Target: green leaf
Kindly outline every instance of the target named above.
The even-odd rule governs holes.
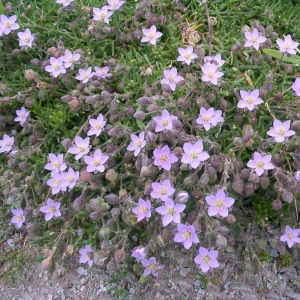
[[[3,0],[0,0],[0,14],[4,14],[4,7],[2,1]]]
[[[143,122],[138,120],[137,119],[137,124],[140,129],[143,130],[145,129],[145,126]]]
[[[279,59],[283,61],[283,62],[287,62],[295,64],[300,64],[300,57],[296,55],[290,56],[283,56],[282,52],[278,51],[279,50],[269,49],[262,49],[263,52],[268,55],[277,59]]]

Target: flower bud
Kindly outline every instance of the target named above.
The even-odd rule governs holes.
[[[218,232],[221,234],[226,235],[230,232],[230,229],[225,226],[219,226],[218,228]]]
[[[179,108],[185,110],[190,108],[190,102],[188,101],[184,98],[179,98],[177,104]]]
[[[170,86],[166,84],[162,84],[162,88],[163,92],[168,93],[172,92],[171,91],[171,90]]]
[[[79,211],[83,209],[85,204],[84,199],[84,198],[80,196],[76,198],[73,202],[71,206],[73,210],[78,212]]]
[[[272,206],[274,210],[278,210],[282,208],[282,202],[278,199],[277,199],[272,202]]]
[[[243,192],[246,197],[250,197],[249,196],[253,195],[254,191],[255,191],[254,186],[252,183],[249,182],[245,184],[244,187]]]
[[[209,179],[209,176],[205,173],[203,174],[202,174],[198,182],[198,185],[202,188],[206,187],[208,185],[210,177]]]
[[[236,219],[234,215],[230,214],[226,217],[226,221],[230,224],[232,224],[236,222]]]
[[[216,239],[216,247],[220,249],[223,249],[227,247],[228,243],[227,244],[227,239],[222,235],[221,234],[217,234]]]
[[[183,185],[188,188],[190,188],[194,186],[196,181],[195,178],[197,178],[197,176],[188,176],[186,177],[185,177],[183,181]]]
[[[146,114],[142,111],[138,109],[133,116],[136,120],[142,121],[146,118]]]
[[[176,198],[176,202],[184,204],[185,203],[188,201],[189,195],[186,191],[179,191],[177,194],[175,200]]]
[[[288,203],[291,203],[293,201],[294,197],[294,195],[290,192],[286,190],[283,190],[281,196],[282,200]]]
[[[233,182],[231,188],[232,186],[233,191],[234,191],[241,194],[242,193],[244,188],[244,184],[242,180],[237,180]]]
[[[25,78],[29,81],[31,81],[35,80],[36,76],[35,72],[31,69],[26,69],[24,73]]]
[[[259,180],[260,185],[262,189],[266,190],[270,185],[270,181],[269,177],[263,176],[264,177],[260,177]]]
[[[109,239],[110,236],[112,232],[112,229],[109,227],[103,226],[99,231],[99,233],[100,237],[101,237],[106,240]]]
[[[118,203],[118,198],[116,194],[110,194],[104,197],[104,199],[105,199],[107,203],[111,204],[115,204]]]
[[[251,173],[249,176],[249,181],[253,183],[258,183],[260,178],[259,177],[256,173]]]
[[[105,175],[105,177],[108,181],[113,182],[115,182],[118,178],[118,174],[112,169],[111,169],[107,171]]]

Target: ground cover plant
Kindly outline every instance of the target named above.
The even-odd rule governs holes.
[[[170,264],[185,259],[189,279],[201,278],[201,287],[218,286],[221,266],[233,264],[230,254],[235,251],[243,257],[239,270],[249,280],[274,258],[264,249],[268,246],[278,252],[278,266],[294,266],[300,273],[298,252],[300,241],[299,213],[300,169],[299,137],[300,63],[300,35],[298,2],[238,0],[218,1],[135,1],[131,0],[83,1],[6,1],[0,19],[0,87],[1,235],[2,253],[0,259],[2,280],[11,283],[31,250],[35,249],[42,267],[60,277],[69,261],[80,266],[105,269],[115,280],[135,282],[140,292],[146,284],[156,283],[170,272]],[[224,299],[214,287],[198,295],[199,299]],[[271,295],[272,290],[256,286],[257,297]],[[163,299],[164,293],[155,287],[152,298]],[[6,241],[16,233],[19,239],[13,247]],[[259,234],[259,244],[251,235],[254,226]],[[183,290],[179,297],[195,298]],[[242,299],[240,295],[232,294],[233,299]],[[299,281],[293,287],[299,290]]]

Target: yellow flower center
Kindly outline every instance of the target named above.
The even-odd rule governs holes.
[[[31,40],[30,39],[29,37],[25,37],[24,41],[25,39],[25,43],[26,41],[27,43]]]
[[[160,187],[159,189],[159,193],[162,195],[166,195],[167,192],[165,187]]]
[[[153,39],[154,38],[154,34],[152,33],[149,34],[150,39]]]
[[[16,215],[16,219],[20,220],[21,218],[22,220],[22,215]]]
[[[203,260],[204,263],[208,263],[210,261],[210,257],[207,255],[205,255],[202,260]]]
[[[57,168],[61,165],[60,164],[59,162],[56,162],[52,165],[55,165],[53,166]]]
[[[83,76],[85,79],[89,77],[89,75],[86,71],[83,75]]]
[[[152,264],[148,267],[152,270],[155,270],[156,268],[157,267],[153,264]]]
[[[69,178],[68,176],[68,180],[71,184],[74,180],[74,177],[70,176]]]
[[[190,54],[185,54],[184,58],[185,56],[185,59],[190,59]]]
[[[172,216],[176,213],[175,212],[174,208],[171,208],[168,210],[168,214]]]
[[[140,147],[142,143],[140,141],[136,141],[135,144],[137,147]]]
[[[284,136],[285,131],[283,129],[279,129],[281,130],[278,130],[278,134],[282,136],[283,134]]]
[[[11,26],[11,23],[7,22],[6,22],[5,26],[8,28],[12,27]]]
[[[106,13],[103,12],[99,15],[103,18],[105,18],[106,14]]]
[[[184,240],[189,239],[191,238],[192,234],[190,231],[185,231],[182,235],[182,237]]]
[[[168,159],[167,155],[164,154],[160,156],[160,160],[163,162],[167,161]]]
[[[206,116],[202,117],[202,119],[206,122],[208,122],[210,119],[210,117],[206,115]]]
[[[258,162],[257,165],[258,168],[263,168],[264,167],[264,163],[261,161],[262,162]]]
[[[80,152],[84,152],[85,151],[85,147],[81,146],[83,147],[79,147]]]
[[[219,208],[220,209],[223,207],[224,203],[224,201],[220,199],[217,199],[215,203],[215,207]]]
[[[56,70],[57,70],[61,67],[59,65],[55,65],[54,68]]]
[[[285,50],[286,49],[289,49],[291,47],[291,43],[290,42],[286,42],[284,45]]]
[[[146,206],[142,205],[140,206],[139,207],[139,212],[142,213],[147,213],[148,212],[148,208]]]
[[[191,155],[192,158],[195,159],[198,157],[198,153],[196,152],[192,152]]]
[[[251,104],[253,103],[253,100],[250,96],[247,100],[248,103]]]
[[[99,166],[100,164],[100,160],[95,160],[94,163],[95,166]]]
[[[163,120],[162,123],[163,126],[167,126],[169,123],[169,121],[167,120]]]
[[[67,60],[71,63],[73,62],[73,58],[71,57]]]
[[[50,210],[53,212],[57,211],[55,210],[57,209],[53,206],[50,206]]]
[[[257,38],[253,37],[251,40],[253,43],[256,42],[257,42]]]
[[[169,82],[174,82],[174,77],[172,76],[169,77]]]
[[[10,146],[10,142],[6,141],[8,142],[5,142],[5,146]]]
[[[213,78],[214,74],[215,73],[210,72],[209,74],[208,72],[208,76],[211,78]]]
[[[293,233],[289,233],[288,236],[289,238],[293,238],[294,236],[294,234]]]

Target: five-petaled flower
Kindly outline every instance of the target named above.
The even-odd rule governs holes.
[[[111,72],[110,74],[109,71],[109,67],[107,66],[103,67],[94,67],[95,71],[94,75],[98,77],[99,78],[104,79],[112,76]]]
[[[212,83],[213,85],[217,85],[218,83],[218,79],[224,75],[224,73],[219,71],[217,65],[213,63],[207,63],[201,67],[201,69],[203,73],[201,79],[205,82]]]
[[[14,121],[19,122],[20,122],[21,125],[24,123],[29,115],[29,113],[23,106],[20,110],[16,110],[16,114],[17,116],[14,120]]]
[[[296,78],[295,82],[293,83],[292,88],[296,94],[296,96],[300,97],[300,78]]]
[[[134,156],[138,156],[138,155],[142,149],[143,148],[145,147],[146,143],[145,137],[145,133],[144,132],[140,132],[138,136],[134,134],[132,134],[130,135],[131,139],[131,143],[128,145],[127,150],[130,151],[134,151]]]
[[[123,4],[125,3],[125,1],[117,0],[107,0],[108,4],[109,4],[108,9],[111,10],[116,10],[120,9]]]
[[[154,165],[162,168],[167,171],[170,171],[171,169],[171,165],[179,160],[178,159],[174,154],[172,154],[168,146],[167,145],[160,149],[155,149],[153,153],[154,155],[155,160],[154,161]]]
[[[215,64],[219,68],[224,65],[225,61],[226,60],[222,60],[221,55],[222,54],[217,54],[214,56],[205,56],[204,59],[204,63],[211,63]]]
[[[142,29],[143,35],[141,42],[148,42],[153,45],[155,45],[157,41],[157,39],[161,37],[162,35],[162,33],[158,31],[157,30],[155,25],[152,25],[149,30],[144,28]]]
[[[93,20],[99,21],[103,21],[104,23],[108,24],[110,20],[110,18],[113,14],[113,11],[109,11],[108,6],[104,5],[101,9],[97,8],[93,8],[93,11],[94,15]]]
[[[292,130],[290,130],[290,126],[291,122],[290,120],[284,121],[286,122],[282,122],[279,120],[275,119],[273,123],[273,126],[267,133],[269,136],[274,137],[275,141],[279,143],[285,141],[286,137],[291,137],[289,136],[295,135],[296,132]]]
[[[99,136],[103,130],[105,125],[107,121],[105,120],[104,119],[102,114],[98,114],[100,115],[96,118],[98,119],[91,119],[90,118],[89,123],[91,127],[87,133],[88,136],[94,135]]]
[[[199,254],[195,257],[194,262],[199,265],[203,273],[206,273],[209,269],[214,268],[218,268],[219,266],[219,264],[217,260],[218,255],[218,251],[210,251],[207,249],[203,247],[200,247],[199,252]]]
[[[258,105],[264,102],[260,97],[259,99],[259,90],[257,89],[250,92],[244,91],[246,90],[241,90],[240,93],[242,99],[240,101],[239,99],[238,105],[237,103],[238,108],[246,108],[250,111],[252,111]]]
[[[169,70],[164,70],[164,77],[161,81],[161,84],[165,84],[169,86],[172,91],[175,91],[177,83],[184,80],[184,79],[182,76],[178,75],[177,69],[174,67]]]
[[[46,164],[44,168],[47,170],[53,171],[55,170],[60,171],[64,171],[67,167],[67,166],[63,159],[63,154],[59,154],[56,156],[55,154],[49,153],[48,155],[50,162]]]
[[[196,121],[198,124],[203,126],[206,131],[210,130],[210,128],[215,126],[218,124],[217,123],[225,121],[224,120],[224,118],[222,116],[222,111],[220,110],[216,110],[213,108],[205,109],[207,108],[201,107],[199,116],[196,120]]]
[[[105,168],[104,164],[109,158],[109,156],[101,153],[103,152],[99,149],[97,149],[94,153],[94,155],[88,156],[84,156],[84,160],[87,165],[87,172],[93,172],[97,171],[100,172],[104,172]]]
[[[90,141],[89,137],[88,137],[84,139],[83,140],[80,136],[76,136],[75,141],[75,146],[72,147],[68,149],[68,153],[75,154],[76,154],[75,159],[75,160],[79,160],[82,157],[89,152],[89,141]]]
[[[144,219],[145,217],[148,222],[148,220],[151,216],[151,202],[148,200],[146,200],[146,201],[139,197],[138,204],[134,209],[133,207],[132,212],[137,216],[137,220],[138,222]]]
[[[287,242],[289,248],[291,248],[292,247],[294,243],[300,243],[300,237],[298,236],[300,232],[300,229],[292,229],[290,226],[286,225],[285,234],[280,237],[280,240],[283,242]]]
[[[267,39],[262,35],[260,34],[256,28],[253,28],[255,29],[251,32],[249,31],[244,33],[246,40],[246,41],[244,45],[246,47],[252,47],[257,50],[259,50],[260,44],[264,43]]]
[[[290,34],[286,36],[284,40],[282,39],[278,39],[276,40],[279,50],[280,51],[285,54],[292,54],[292,55],[296,54],[296,50],[294,50],[298,47],[299,43],[293,41]]]
[[[18,209],[11,209],[11,211],[13,215],[13,217],[11,219],[11,223],[15,224],[17,228],[21,228],[22,225],[25,221],[24,211],[20,208]]]
[[[230,197],[227,197],[225,193],[222,189],[219,189],[216,194],[213,194],[205,197],[205,199],[208,205],[210,205],[209,209],[208,210],[208,215],[211,216],[217,216],[226,217],[228,216],[228,212],[231,207],[235,201],[235,199]]]
[[[199,167],[200,163],[201,163],[208,159],[210,156],[207,151],[203,151],[203,144],[201,140],[200,140],[193,144],[187,142],[183,145],[184,153],[181,160],[182,163],[189,164],[191,168],[195,169]]]
[[[93,261],[88,254],[93,252],[93,250],[90,245],[86,245],[85,247],[79,250],[79,254],[81,255],[79,261],[81,263],[86,263],[91,267],[93,265]]]
[[[191,244],[195,244],[199,243],[199,240],[195,232],[195,230],[194,226],[191,225],[177,224],[177,232],[174,238],[174,241],[177,242],[183,243],[184,248],[187,249],[191,249],[189,248],[193,245]]]
[[[250,160],[247,164],[248,167],[254,169],[257,175],[260,176],[268,170],[274,169],[275,168],[273,164],[271,163],[272,155],[268,155],[262,156],[260,153],[256,152],[255,151],[253,158],[253,160]]]
[[[52,57],[50,59],[50,65],[45,67],[45,70],[50,73],[53,77],[57,77],[61,74],[67,73],[66,72],[66,70],[64,66],[63,58],[61,57],[58,58]]]
[[[145,248],[146,247],[138,247],[134,249],[132,253],[132,257],[136,258],[138,260],[142,260],[146,257]]]
[[[80,59],[80,54],[78,53],[72,53],[70,50],[66,49],[64,55],[63,57],[62,55],[62,59],[64,63],[64,67],[67,68],[72,68],[74,65],[74,63],[79,61]]]
[[[178,56],[177,61],[180,61],[186,63],[188,65],[190,65],[193,59],[194,59],[198,58],[197,54],[193,52],[193,45],[192,47],[191,45],[186,48],[178,48],[178,51],[180,55]]]
[[[0,15],[0,36],[3,34],[7,35],[8,34],[12,31],[18,29],[19,27],[20,26],[16,23],[17,17],[16,15],[15,15],[8,17],[4,15]]]
[[[51,193],[52,191],[52,195],[54,195],[61,191],[64,192],[66,191],[66,188],[68,184],[62,177],[62,176],[57,170],[53,170],[51,174],[51,178],[47,181],[47,185],[51,187],[52,188]]]
[[[9,136],[5,134],[4,133],[2,141],[1,139],[0,142],[0,153],[5,152],[7,153],[11,151],[12,149],[13,144],[14,146],[14,137],[9,137]]]
[[[157,261],[155,257],[151,257],[149,260],[145,259],[142,260],[142,265],[147,268],[144,270],[143,277],[145,277],[151,274],[155,277],[158,277],[158,272],[165,267],[164,265],[160,265]]]
[[[47,205],[41,206],[39,210],[45,214],[45,221],[48,221],[54,217],[58,217],[61,216],[60,207],[61,203],[59,202],[55,202],[50,198],[48,198],[46,204]]]
[[[164,109],[162,112],[162,115],[160,116],[153,117],[153,118],[157,125],[156,124],[155,132],[160,132],[164,130],[171,130],[173,127],[173,120],[177,120],[179,118],[176,116],[170,115],[168,111]]]
[[[161,182],[162,183],[154,182],[152,184],[152,191],[150,195],[151,197],[155,199],[159,199],[163,201],[167,201],[165,200],[170,199],[169,197],[173,194],[174,194],[175,190],[172,186],[170,181],[171,180],[167,179]]]
[[[33,44],[34,38],[34,36],[28,28],[26,28],[24,32],[18,32],[19,42],[19,46],[22,47],[27,48],[31,48]]]
[[[74,185],[75,186],[79,179],[79,171],[74,171],[70,166],[67,172],[65,172],[61,173],[61,176],[64,181],[66,185],[69,190],[73,189]]]
[[[89,67],[89,68],[85,70],[86,69],[79,69],[79,73],[75,78],[78,80],[83,82],[81,83],[87,83],[94,75],[94,71],[93,73],[91,67]]]

